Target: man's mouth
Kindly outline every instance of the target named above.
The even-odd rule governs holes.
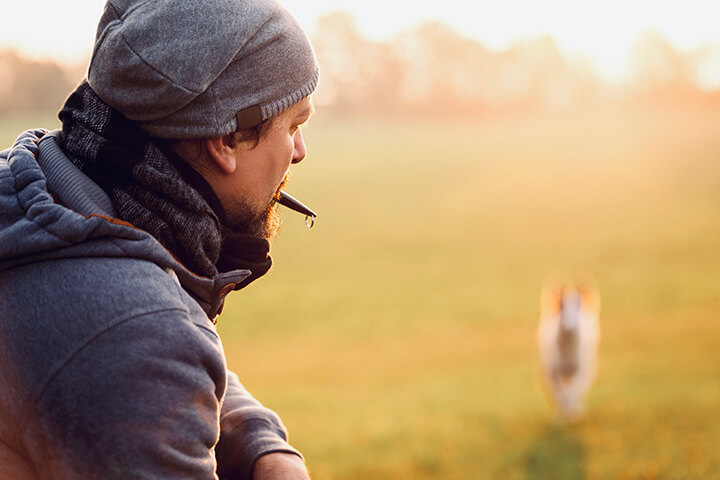
[[[283,188],[287,185],[289,177],[289,173],[287,174],[286,174],[273,196],[271,204],[272,205],[277,204],[280,199],[280,195]]]

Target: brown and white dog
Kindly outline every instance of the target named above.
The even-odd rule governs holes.
[[[595,289],[569,286],[549,286],[544,288],[541,297],[541,314],[537,337],[540,359],[540,373],[541,381],[558,416],[558,420],[564,423],[578,421],[584,415],[586,395],[596,376],[598,348],[600,337],[600,331],[598,318],[600,305],[599,296]]]

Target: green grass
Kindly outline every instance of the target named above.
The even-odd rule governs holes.
[[[43,128],[49,130],[60,128],[60,123],[56,112],[34,112],[12,113],[0,113],[0,150],[10,147],[12,143],[22,131],[39,128]]]
[[[720,259],[720,112],[608,111],[515,117],[463,122],[322,121],[322,111],[306,132],[310,155],[296,170],[288,189],[319,212],[317,227],[307,232],[300,217],[289,212],[273,249],[276,264],[271,274],[232,299],[220,322],[230,363],[254,394],[283,415],[295,444],[304,451],[315,479],[598,479],[615,478],[702,479],[720,475]],[[582,424],[565,430],[556,428],[535,377],[536,357],[534,342],[540,288],[550,275],[595,279],[603,299],[600,375],[590,395],[588,415]]]
[[[720,479],[720,174],[720,112],[637,110],[515,116],[469,121],[414,121],[322,119],[322,109],[305,132],[310,154],[296,169],[288,190],[320,213],[315,229],[307,230],[300,215],[286,212],[281,236],[273,244],[274,267],[268,276],[230,299],[219,323],[231,367],[258,398],[281,414],[291,433],[291,442],[304,452],[315,479]],[[587,417],[578,425],[565,429],[555,426],[536,379],[535,332],[540,288],[552,275],[594,279],[603,300],[599,378],[591,392]],[[0,137],[7,143],[16,135],[17,118],[0,120]]]

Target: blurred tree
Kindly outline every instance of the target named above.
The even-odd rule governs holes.
[[[0,112],[27,110],[31,111],[52,110],[59,110],[63,102],[72,89],[73,85],[68,79],[64,70],[55,63],[35,61],[24,58],[12,51],[2,51],[0,55]]]
[[[433,112],[456,112],[477,111],[493,104],[492,93],[486,87],[493,76],[494,68],[494,57],[483,45],[474,40],[463,37],[443,23],[433,21],[425,23],[400,35],[394,43],[394,50],[402,62],[404,71],[401,96],[408,104],[418,109]]]
[[[499,53],[504,65],[499,76],[499,87],[508,99],[507,103],[516,107],[535,108],[562,108],[575,107],[592,103],[600,96],[601,82],[596,74],[582,64],[570,62],[560,50],[552,36],[541,36],[536,38],[518,41],[505,52]]]
[[[342,112],[475,114],[487,111],[535,108],[564,108],[585,104],[601,96],[602,82],[589,68],[568,61],[550,36],[518,42],[506,51],[492,52],[474,39],[464,37],[442,22],[427,22],[401,33],[392,42],[384,44],[368,41],[359,31],[352,16],[341,11],[319,18],[312,38],[323,70],[323,78],[316,96],[316,102]]]
[[[689,57],[694,73],[694,79],[695,83],[702,91],[710,93],[716,93],[720,92],[720,45],[706,45],[690,53]]]
[[[336,12],[319,18],[314,29],[313,40],[322,69],[322,80],[315,99],[318,104],[331,105],[340,111],[363,111],[378,112],[393,111],[398,107],[402,84],[403,68],[389,45],[369,41],[359,33],[352,15],[342,12]]]
[[[648,30],[637,37],[632,47],[631,58],[632,65],[631,74],[630,91],[633,98],[653,103],[661,102],[684,103],[699,99],[700,93],[694,80],[695,73],[688,57],[678,52],[672,44],[660,33],[654,30]]]

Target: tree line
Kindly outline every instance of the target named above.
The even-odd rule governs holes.
[[[372,41],[362,35],[349,14],[338,12],[319,19],[312,37],[322,69],[321,83],[314,100],[323,108],[341,113],[384,114],[470,114],[543,108],[576,108],[610,101],[710,105],[720,105],[720,46],[708,46],[689,52],[680,52],[659,33],[650,31],[637,38],[631,54],[631,70],[629,80],[619,85],[607,83],[589,64],[566,58],[550,36],[521,40],[502,52],[490,50],[477,40],[465,37],[443,23],[429,22],[408,30],[387,42]],[[70,70],[52,62],[30,60],[10,51],[0,52],[0,113],[10,111],[59,109],[67,95],[82,78],[84,71]]]
[[[387,43],[372,42],[361,35],[350,16],[344,13],[335,13],[319,20],[313,37],[322,69],[322,90],[318,91],[318,100],[338,110],[347,111],[403,112],[440,114],[477,113],[540,108],[577,108],[610,102],[632,102],[704,105],[720,105],[720,45],[706,46],[690,52],[680,52],[657,31],[648,31],[638,36],[630,53],[629,80],[619,84],[608,82],[586,62],[567,58],[551,36],[524,39],[501,51],[490,50],[478,41],[464,36],[441,22],[427,22],[403,33]]]

